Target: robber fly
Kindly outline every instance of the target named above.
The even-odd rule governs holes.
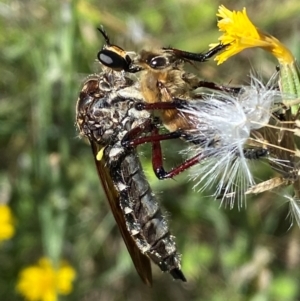
[[[103,67],[102,73],[88,77],[80,93],[76,110],[76,122],[81,135],[87,137],[91,145],[97,170],[114,216],[136,269],[143,281],[147,284],[151,284],[152,280],[151,268],[149,259],[159,266],[162,271],[168,271],[174,279],[186,280],[181,270],[180,261],[180,256],[177,252],[174,238],[170,233],[166,220],[161,211],[142,170],[135,148],[121,146],[121,141],[127,132],[150,121],[149,111],[136,111],[135,103],[143,98],[133,81],[125,76],[124,72],[119,72]]]

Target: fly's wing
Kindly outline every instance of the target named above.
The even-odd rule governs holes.
[[[103,158],[100,161],[96,159],[99,149],[98,145],[94,142],[90,141],[92,148],[95,162],[97,169],[98,174],[107,197],[110,207],[128,250],[137,271],[139,275],[145,284],[151,286],[152,282],[152,274],[150,261],[148,257],[140,252],[134,241],[128,231],[126,225],[124,217],[121,209],[119,205],[119,198],[118,193],[115,188],[108,169],[105,165],[105,162]]]

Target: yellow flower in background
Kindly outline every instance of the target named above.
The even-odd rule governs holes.
[[[224,45],[229,44],[225,51],[216,57],[215,60],[220,64],[227,60],[230,57],[248,48],[256,47],[260,47],[273,54],[278,60],[280,64],[285,63],[289,64],[294,62],[295,59],[290,50],[283,45],[279,40],[255,27],[247,16],[246,9],[245,7],[242,11],[231,11],[222,5],[220,5],[217,16],[221,18],[218,22],[219,31],[225,32],[218,40]],[[210,44],[211,48],[219,44]]]
[[[0,241],[9,239],[13,236],[15,232],[13,218],[10,208],[6,205],[0,205]]]
[[[57,301],[57,294],[65,295],[69,294],[72,290],[72,283],[76,277],[76,273],[74,269],[69,265],[65,262],[62,262],[59,267],[60,268],[55,269],[49,259],[43,258],[39,260],[37,265],[30,266],[22,270],[20,274],[19,280],[17,284],[17,291],[24,296],[26,300],[33,301]]]

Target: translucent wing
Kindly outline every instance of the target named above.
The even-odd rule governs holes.
[[[98,174],[107,197],[110,207],[115,219],[132,260],[139,275],[145,284],[151,286],[152,282],[152,274],[150,260],[146,255],[142,254],[136,245],[130,234],[127,229],[124,217],[121,209],[119,205],[119,197],[118,193],[115,188],[108,169],[103,158],[100,161],[95,158],[100,150],[98,145],[94,142],[90,141],[92,148],[95,162],[97,169]]]

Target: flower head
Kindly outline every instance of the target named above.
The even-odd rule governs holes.
[[[295,61],[295,59],[290,50],[283,45],[279,40],[255,27],[248,17],[246,12],[246,8],[243,8],[243,11],[231,11],[221,4],[218,11],[217,16],[221,18],[218,22],[218,26],[220,31],[224,32],[222,36],[218,39],[224,45],[229,44],[226,50],[215,58],[220,65],[230,57],[248,48],[259,47],[264,49],[271,53],[278,59],[279,63],[287,63],[289,64]],[[212,44],[209,46],[213,47],[217,44]]]
[[[57,301],[57,294],[68,295],[72,290],[72,282],[74,281],[76,274],[74,269],[69,265],[65,262],[62,262],[58,268],[54,268],[50,261],[45,258],[39,260],[37,265],[30,266],[26,268],[21,271],[19,280],[17,285],[17,289],[19,293],[23,295],[27,300],[32,301]]]
[[[9,239],[13,236],[15,231],[14,226],[13,217],[10,208],[6,205],[0,204],[0,241]]]
[[[223,45],[228,45],[224,51],[214,59],[220,64],[222,63],[232,56],[248,48],[259,47],[273,54],[277,58],[280,65],[281,89],[283,94],[292,96],[295,98],[299,98],[300,94],[300,71],[296,60],[290,50],[277,39],[254,26],[248,17],[245,8],[241,11],[231,11],[221,5],[219,8],[217,15],[220,19],[218,22],[218,26],[220,31],[224,32],[222,36],[218,39]],[[300,104],[296,104],[291,107],[293,115],[296,115]],[[218,44],[212,44],[209,46],[213,47]]]

